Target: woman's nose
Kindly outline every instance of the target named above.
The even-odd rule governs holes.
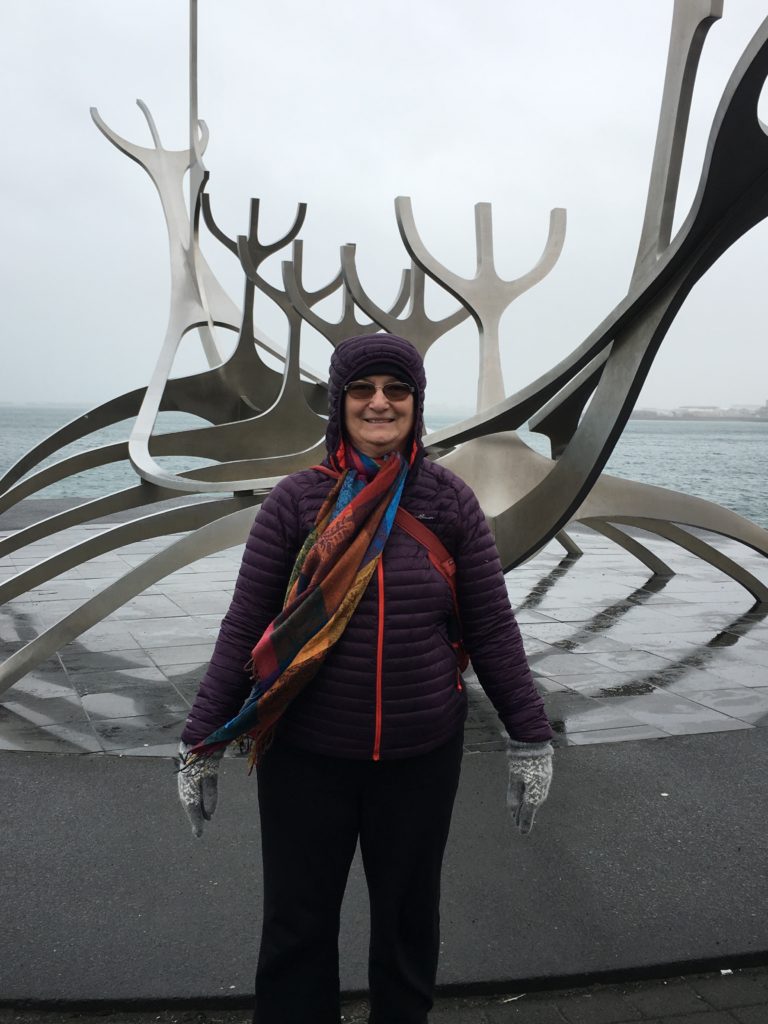
[[[384,393],[381,389],[377,389],[371,399],[370,398],[369,406],[377,409],[383,409],[388,408],[389,404],[390,404]]]

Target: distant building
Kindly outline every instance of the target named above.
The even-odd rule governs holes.
[[[723,418],[726,414],[724,410],[717,406],[705,405],[695,405],[693,406],[685,406],[679,407],[673,411],[673,415],[679,418],[690,419],[716,419]]]
[[[710,405],[689,405],[681,406],[671,410],[638,408],[632,412],[631,418],[645,420],[755,420],[764,421],[768,420],[768,401],[762,406],[736,406],[725,409]]]

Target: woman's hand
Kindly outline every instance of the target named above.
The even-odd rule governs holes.
[[[218,751],[213,754],[198,758],[187,766],[186,759],[190,748],[182,741],[179,746],[179,766],[177,777],[179,799],[190,823],[194,837],[202,837],[204,821],[210,821],[217,806],[218,792],[218,770],[224,751]]]
[[[507,738],[509,774],[506,802],[511,818],[522,834],[527,835],[532,829],[536,812],[547,798],[552,778],[553,748],[549,742],[535,743],[522,742]]]

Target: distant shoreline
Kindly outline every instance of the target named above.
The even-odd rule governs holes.
[[[756,412],[752,414],[732,412],[726,410],[709,412],[686,412],[681,409],[669,410],[635,409],[630,414],[629,419],[650,422],[743,422],[768,423],[768,408],[763,415]],[[474,411],[467,409],[458,410],[443,406],[436,408],[429,408],[425,410],[428,429],[435,430],[443,429],[449,423],[456,423],[475,415]],[[20,402],[0,401],[0,409],[41,409],[70,411],[74,414],[81,414],[89,409],[88,405],[66,402]],[[434,425],[428,424],[431,419]]]
[[[712,422],[757,422],[764,423],[768,422],[768,416],[728,414],[689,414],[673,412],[668,414],[648,412],[643,410],[630,413],[630,419],[649,421],[657,421],[667,423],[679,421],[689,422],[693,421]]]

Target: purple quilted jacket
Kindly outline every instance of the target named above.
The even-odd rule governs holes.
[[[328,654],[320,671],[284,715],[279,726],[280,735],[292,744],[322,754],[360,759],[401,758],[426,752],[446,742],[459,730],[466,716],[466,696],[448,634],[453,608],[450,586],[432,566],[425,548],[394,524],[381,561],[382,569],[374,576],[339,641]],[[421,451],[410,472],[400,505],[430,528],[454,556],[463,641],[479,679],[512,739],[542,742],[553,736],[539,695],[534,687],[493,540],[473,491],[451,471],[424,458]],[[292,565],[334,480],[320,471],[311,469],[289,475],[272,491],[257,513],[245,550],[232,602],[223,621],[213,655],[181,737],[188,744],[199,742],[237,713],[251,690],[251,681],[244,667],[258,638],[281,609]],[[421,437],[424,381],[422,362],[411,345],[394,336],[379,334],[341,344],[332,359],[329,393],[330,414],[327,436],[329,454],[335,452],[340,436],[341,386],[366,366],[385,361],[401,366],[420,389],[415,436]]]

